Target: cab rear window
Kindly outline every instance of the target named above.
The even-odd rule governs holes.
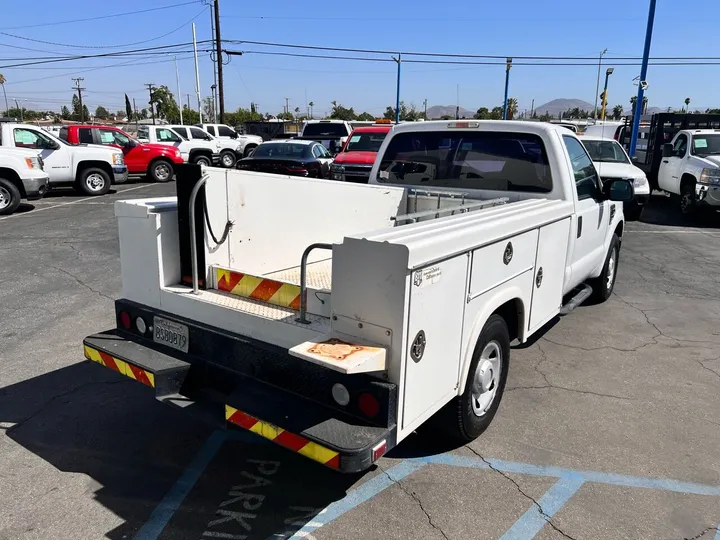
[[[535,134],[504,132],[444,131],[401,132],[392,138],[380,163],[377,182],[468,189],[479,189],[503,191],[550,192],[552,188],[552,180],[546,152],[542,139]]]

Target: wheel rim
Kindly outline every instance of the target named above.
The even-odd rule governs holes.
[[[616,266],[617,250],[613,249],[610,257],[608,261],[608,266],[606,280],[606,285],[607,291],[611,289],[614,281]]]
[[[478,417],[485,415],[492,405],[495,399],[500,382],[502,366],[502,350],[498,341],[491,341],[484,346],[473,377],[471,395],[471,401],[473,412]]]
[[[204,157],[202,157],[197,159],[196,164],[205,166],[209,166],[210,165],[210,161],[206,158]]]
[[[222,156],[223,165],[227,167],[231,167],[233,165],[234,161],[233,157],[228,154],[226,154]]]
[[[170,168],[166,163],[161,163],[155,166],[155,177],[160,180],[166,180],[170,177],[171,171],[170,173]]]
[[[96,173],[92,173],[85,178],[85,183],[89,190],[94,192],[101,191],[105,186],[105,180],[102,175]]]
[[[0,210],[7,208],[10,204],[11,200],[11,196],[9,191],[5,187],[0,186]]]

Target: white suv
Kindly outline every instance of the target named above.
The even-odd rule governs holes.
[[[212,135],[220,139],[231,139],[237,141],[239,150],[238,155],[238,159],[249,156],[256,147],[264,141],[262,137],[254,135],[241,134],[229,126],[222,124],[199,124],[195,127],[200,127]]]
[[[241,154],[237,141],[230,139],[225,139],[217,138],[200,128],[195,126],[174,125],[170,128],[191,142],[213,143],[219,146],[219,162],[222,167],[230,168],[234,166],[237,160],[238,152]]]

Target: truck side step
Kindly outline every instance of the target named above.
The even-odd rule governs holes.
[[[104,366],[154,389],[157,398],[179,393],[181,387],[190,369],[190,364],[163,353],[126,339],[119,334],[116,329],[89,336],[84,339],[84,353],[86,358]],[[128,362],[125,358],[132,358],[133,362]]]
[[[591,296],[593,291],[591,286],[587,284],[583,284],[575,289],[573,296],[559,309],[559,314],[561,316],[567,315]]]

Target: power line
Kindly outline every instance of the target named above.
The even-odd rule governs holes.
[[[105,19],[121,17],[157,11],[194,4],[200,3],[200,0],[194,0],[182,3],[147,9],[110,15],[62,21],[56,21],[31,25],[26,25],[0,28],[0,30],[7,30],[33,28],[45,26],[54,26],[79,22],[95,21]]]

